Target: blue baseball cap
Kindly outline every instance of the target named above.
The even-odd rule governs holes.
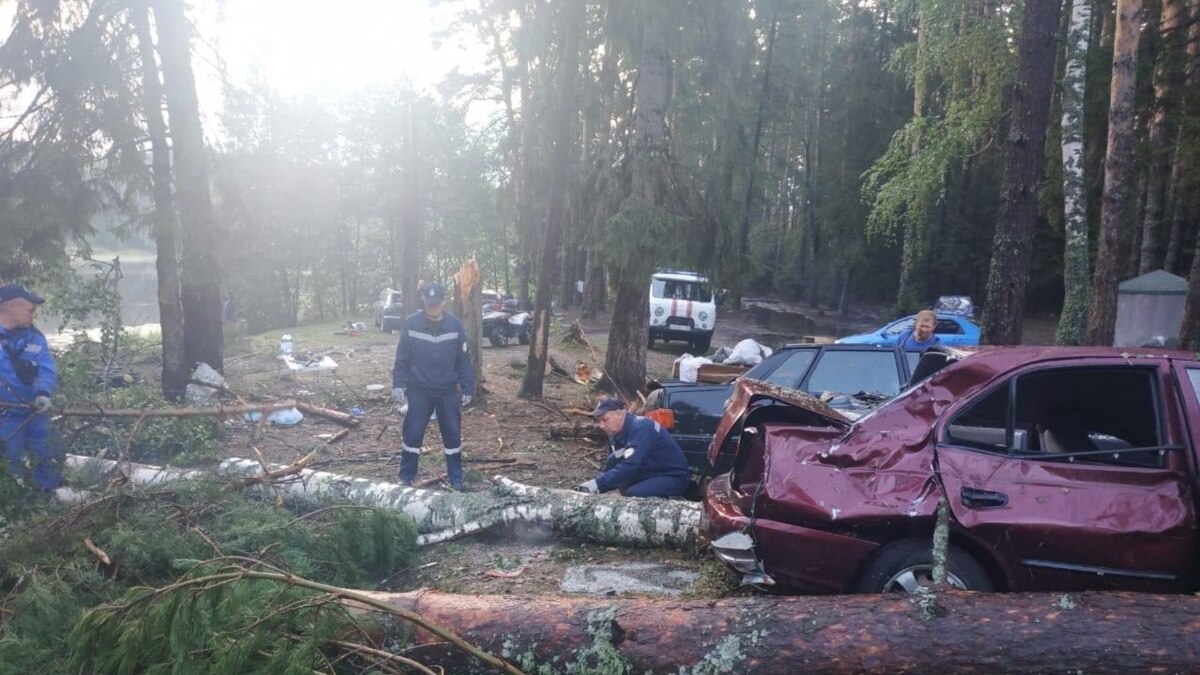
[[[426,306],[436,305],[445,301],[445,290],[442,284],[435,282],[429,282],[421,291],[421,297],[422,303]]]
[[[596,407],[591,414],[592,417],[597,418],[611,411],[625,410],[626,406],[622,400],[616,397],[605,397],[599,401]]]
[[[11,283],[0,286],[0,302],[6,302],[13,299],[22,298],[34,304],[42,304],[46,300],[41,296],[33,293],[20,284],[16,283]]]

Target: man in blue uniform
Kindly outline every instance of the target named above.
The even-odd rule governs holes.
[[[475,385],[474,374],[467,350],[464,327],[459,319],[445,311],[445,289],[440,283],[432,282],[422,288],[420,294],[424,309],[407,317],[402,326],[393,372],[393,395],[399,406],[408,405],[402,428],[403,450],[399,472],[399,483],[410,486],[417,474],[422,443],[431,414],[435,412],[443,441],[448,478],[453,489],[462,490],[463,478],[461,447],[461,407],[471,403]]]
[[[620,399],[608,396],[600,401],[592,414],[603,431],[609,436],[611,452],[601,475],[578,486],[576,490],[591,493],[619,490],[623,495],[633,497],[666,497],[683,495],[689,483],[689,472],[687,462],[679,445],[663,427],[655,421],[629,413]]]
[[[37,308],[45,300],[16,283],[0,286],[0,404],[0,441],[13,475],[20,478],[25,475],[21,460],[27,450],[32,455],[33,481],[40,490],[51,491],[62,484],[61,469],[51,443],[52,426],[49,414],[57,380],[55,363],[45,337],[33,324]]]

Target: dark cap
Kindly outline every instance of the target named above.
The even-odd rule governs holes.
[[[13,299],[22,298],[34,304],[42,304],[45,300],[43,297],[33,293],[20,284],[16,283],[11,283],[0,286],[0,302],[6,302]]]
[[[605,397],[599,401],[595,409],[592,411],[591,416],[597,418],[611,411],[625,410],[626,406],[622,400],[616,397]]]
[[[442,284],[435,282],[429,282],[421,291],[421,300],[424,305],[429,306],[439,304],[445,301],[445,290]]]

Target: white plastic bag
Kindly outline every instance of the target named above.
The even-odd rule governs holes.
[[[771,355],[773,352],[770,348],[760,344],[752,339],[746,339],[737,343],[732,350],[729,356],[723,363],[727,365],[744,365],[753,366],[757,365],[765,358]]]
[[[185,397],[188,402],[194,405],[203,405],[208,403],[217,389],[225,385],[225,380],[222,375],[206,363],[200,363],[192,374],[191,379],[204,384],[190,383],[185,388]]]
[[[695,357],[689,354],[685,353],[674,361],[678,364],[679,379],[684,382],[694,383],[697,381],[698,371],[701,365],[713,363],[710,359],[705,357]]]
[[[299,410],[294,407],[272,411],[267,417],[268,422],[273,425],[280,426],[294,426],[303,420],[304,416]]]

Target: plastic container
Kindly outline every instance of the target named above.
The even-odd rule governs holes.
[[[284,334],[281,336],[280,349],[280,354],[285,355],[291,355],[293,352],[293,340],[291,334]]]

